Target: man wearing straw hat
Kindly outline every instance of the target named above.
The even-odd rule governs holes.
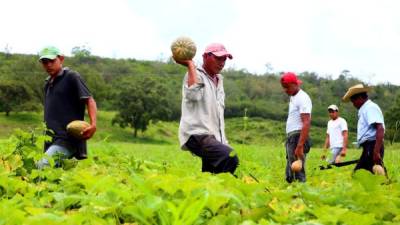
[[[362,154],[354,170],[365,169],[373,172],[373,165],[383,165],[384,147],[384,135],[385,131],[384,118],[381,110],[379,106],[368,98],[367,92],[371,89],[361,84],[357,84],[349,88],[342,100],[345,102],[351,101],[354,107],[358,109],[357,139],[358,144],[363,148]]]

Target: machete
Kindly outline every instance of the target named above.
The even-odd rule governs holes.
[[[349,165],[353,164],[358,163],[359,160],[357,159],[358,160],[353,160],[342,162],[336,163],[332,163],[325,166],[321,165],[319,166],[320,170],[324,170],[333,168],[333,166],[338,167],[346,166]]]

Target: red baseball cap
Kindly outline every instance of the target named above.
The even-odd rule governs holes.
[[[299,85],[303,82],[299,79],[298,79],[297,75],[295,73],[291,72],[287,72],[283,74],[281,78],[281,83],[285,84],[294,83]]]
[[[217,43],[213,43],[209,45],[208,45],[205,50],[204,53],[211,53],[217,57],[226,56],[230,59],[234,58],[232,56],[226,49],[223,44]]]

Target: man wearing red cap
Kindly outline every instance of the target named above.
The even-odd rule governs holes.
[[[227,58],[232,59],[232,55],[228,52],[222,44],[215,43],[208,46],[203,54],[203,65],[197,68],[192,60],[179,60],[175,59],[176,62],[187,67],[187,73],[184,78],[182,93],[182,110],[179,131],[179,140],[182,149],[187,149],[202,159],[202,172],[218,173],[229,172],[233,174],[238,165],[238,157],[233,153],[233,149],[229,146],[225,135],[224,126],[224,112],[225,102],[224,104],[225,95],[223,85],[223,78],[220,72],[224,67]]]
[[[286,145],[286,157],[287,161],[286,170],[286,180],[290,183],[296,180],[302,182],[306,181],[305,167],[306,155],[310,149],[309,132],[311,121],[312,102],[307,93],[300,88],[301,82],[293,72],[286,72],[281,78],[281,85],[284,90],[290,97],[288,116],[286,126],[286,131],[287,137],[285,147]],[[290,169],[293,162],[300,159],[302,162],[302,166],[301,171],[295,172]]]

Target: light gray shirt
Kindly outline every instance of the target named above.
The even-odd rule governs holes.
[[[376,140],[376,129],[373,125],[373,124],[378,123],[382,124],[384,129],[385,129],[384,119],[383,114],[379,106],[370,100],[367,100],[361,107],[358,112],[357,138],[358,143],[361,144],[365,142],[366,141]]]
[[[224,104],[225,95],[223,85],[223,78],[221,74],[217,74],[219,81],[217,87],[202,67],[197,67],[197,77],[198,82],[189,87],[188,84],[188,72],[185,76],[183,81],[182,96],[181,117],[179,129],[179,140],[182,149],[185,149],[185,144],[191,135],[207,134],[214,135],[217,140],[224,144],[227,144],[224,128],[224,114],[225,102]]]

